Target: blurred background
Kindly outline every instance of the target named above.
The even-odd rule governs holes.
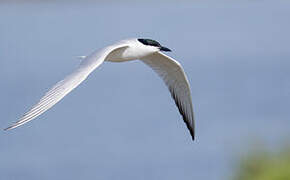
[[[166,87],[154,72],[139,61],[123,63],[105,63],[90,75],[88,79],[53,108],[35,120],[12,131],[0,131],[0,180],[97,179],[164,179],[171,180],[214,179],[252,179],[243,175],[260,165],[253,165],[257,158],[264,159],[261,164],[271,162],[288,145],[290,136],[290,60],[290,22],[290,2],[285,0],[225,1],[126,1],[122,2],[108,1],[2,1],[0,3],[0,68],[1,86],[0,102],[1,114],[0,129],[5,128],[20,117],[54,84],[77,67],[80,62],[77,56],[87,55],[96,50],[125,38],[137,37],[154,39],[173,50],[169,55],[177,59],[183,66],[191,84],[196,123],[196,141],[192,142],[190,135]],[[264,156],[255,156],[261,152],[270,151]]]

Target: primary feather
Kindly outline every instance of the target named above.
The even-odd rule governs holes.
[[[46,111],[56,104],[58,102],[65,96],[75,88],[82,82],[83,82],[92,71],[100,65],[102,64],[105,59],[112,51],[124,47],[128,46],[124,44],[116,44],[118,45],[108,47],[98,52],[96,52],[89,56],[84,59],[78,68],[64,79],[60,81],[56,84],[41,98],[39,102],[35,105],[16,122],[11,126],[4,130],[9,130],[15,128],[24,124],[32,120]]]
[[[179,110],[180,114],[181,114],[186,125],[189,130],[193,140],[194,140],[194,131],[195,127],[193,110],[191,98],[190,87],[186,76],[181,65],[176,61],[172,58],[160,52],[158,52],[151,55],[145,57],[141,59],[141,60],[155,71],[163,80],[167,86]]]

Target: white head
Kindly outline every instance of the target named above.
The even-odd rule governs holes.
[[[139,38],[141,39],[131,39],[123,40],[117,43],[123,44],[128,46],[128,48],[123,49],[123,48],[115,50],[112,52],[110,54],[107,59],[110,61],[119,62],[121,62],[131,60],[139,59],[154,53],[161,51],[171,51],[171,50],[167,48],[160,45],[160,43],[154,40],[148,39],[143,39]]]
[[[151,47],[156,48],[160,51],[172,51],[166,47],[162,46],[161,45],[160,43],[154,40],[150,39],[137,39],[139,42],[148,47]]]
[[[144,39],[138,38],[140,39],[131,39],[127,40],[128,45],[129,43],[130,48],[128,48],[124,51],[123,56],[124,58],[129,59],[138,59],[151,54],[161,51],[171,51],[171,50],[167,48],[160,45],[160,43],[154,40],[148,39]]]
[[[162,47],[160,43],[154,40],[150,39],[137,39],[137,40],[148,48],[150,48],[160,51],[172,51],[168,48],[163,46]]]

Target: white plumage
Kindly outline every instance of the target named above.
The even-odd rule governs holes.
[[[52,107],[88,77],[90,73],[105,61],[120,62],[139,59],[152,68],[163,80],[167,86],[188,128],[193,140],[194,138],[194,120],[190,89],[187,78],[181,66],[177,61],[159,51],[171,51],[167,48],[163,47],[156,41],[148,39],[129,39],[127,40],[123,40],[113,45],[107,47],[99,51],[97,51],[88,56],[85,56],[78,68],[62,80],[57,83],[41,98],[39,102],[35,105],[16,122],[11,126],[5,129],[6,130],[12,129],[22,125],[27,122],[28,122],[37,117]]]

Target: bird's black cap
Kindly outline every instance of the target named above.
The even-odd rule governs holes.
[[[138,39],[138,41],[145,45],[153,46],[158,47],[159,47],[160,51],[171,51],[169,48],[161,46],[162,45],[158,42],[154,40],[150,39]]]

